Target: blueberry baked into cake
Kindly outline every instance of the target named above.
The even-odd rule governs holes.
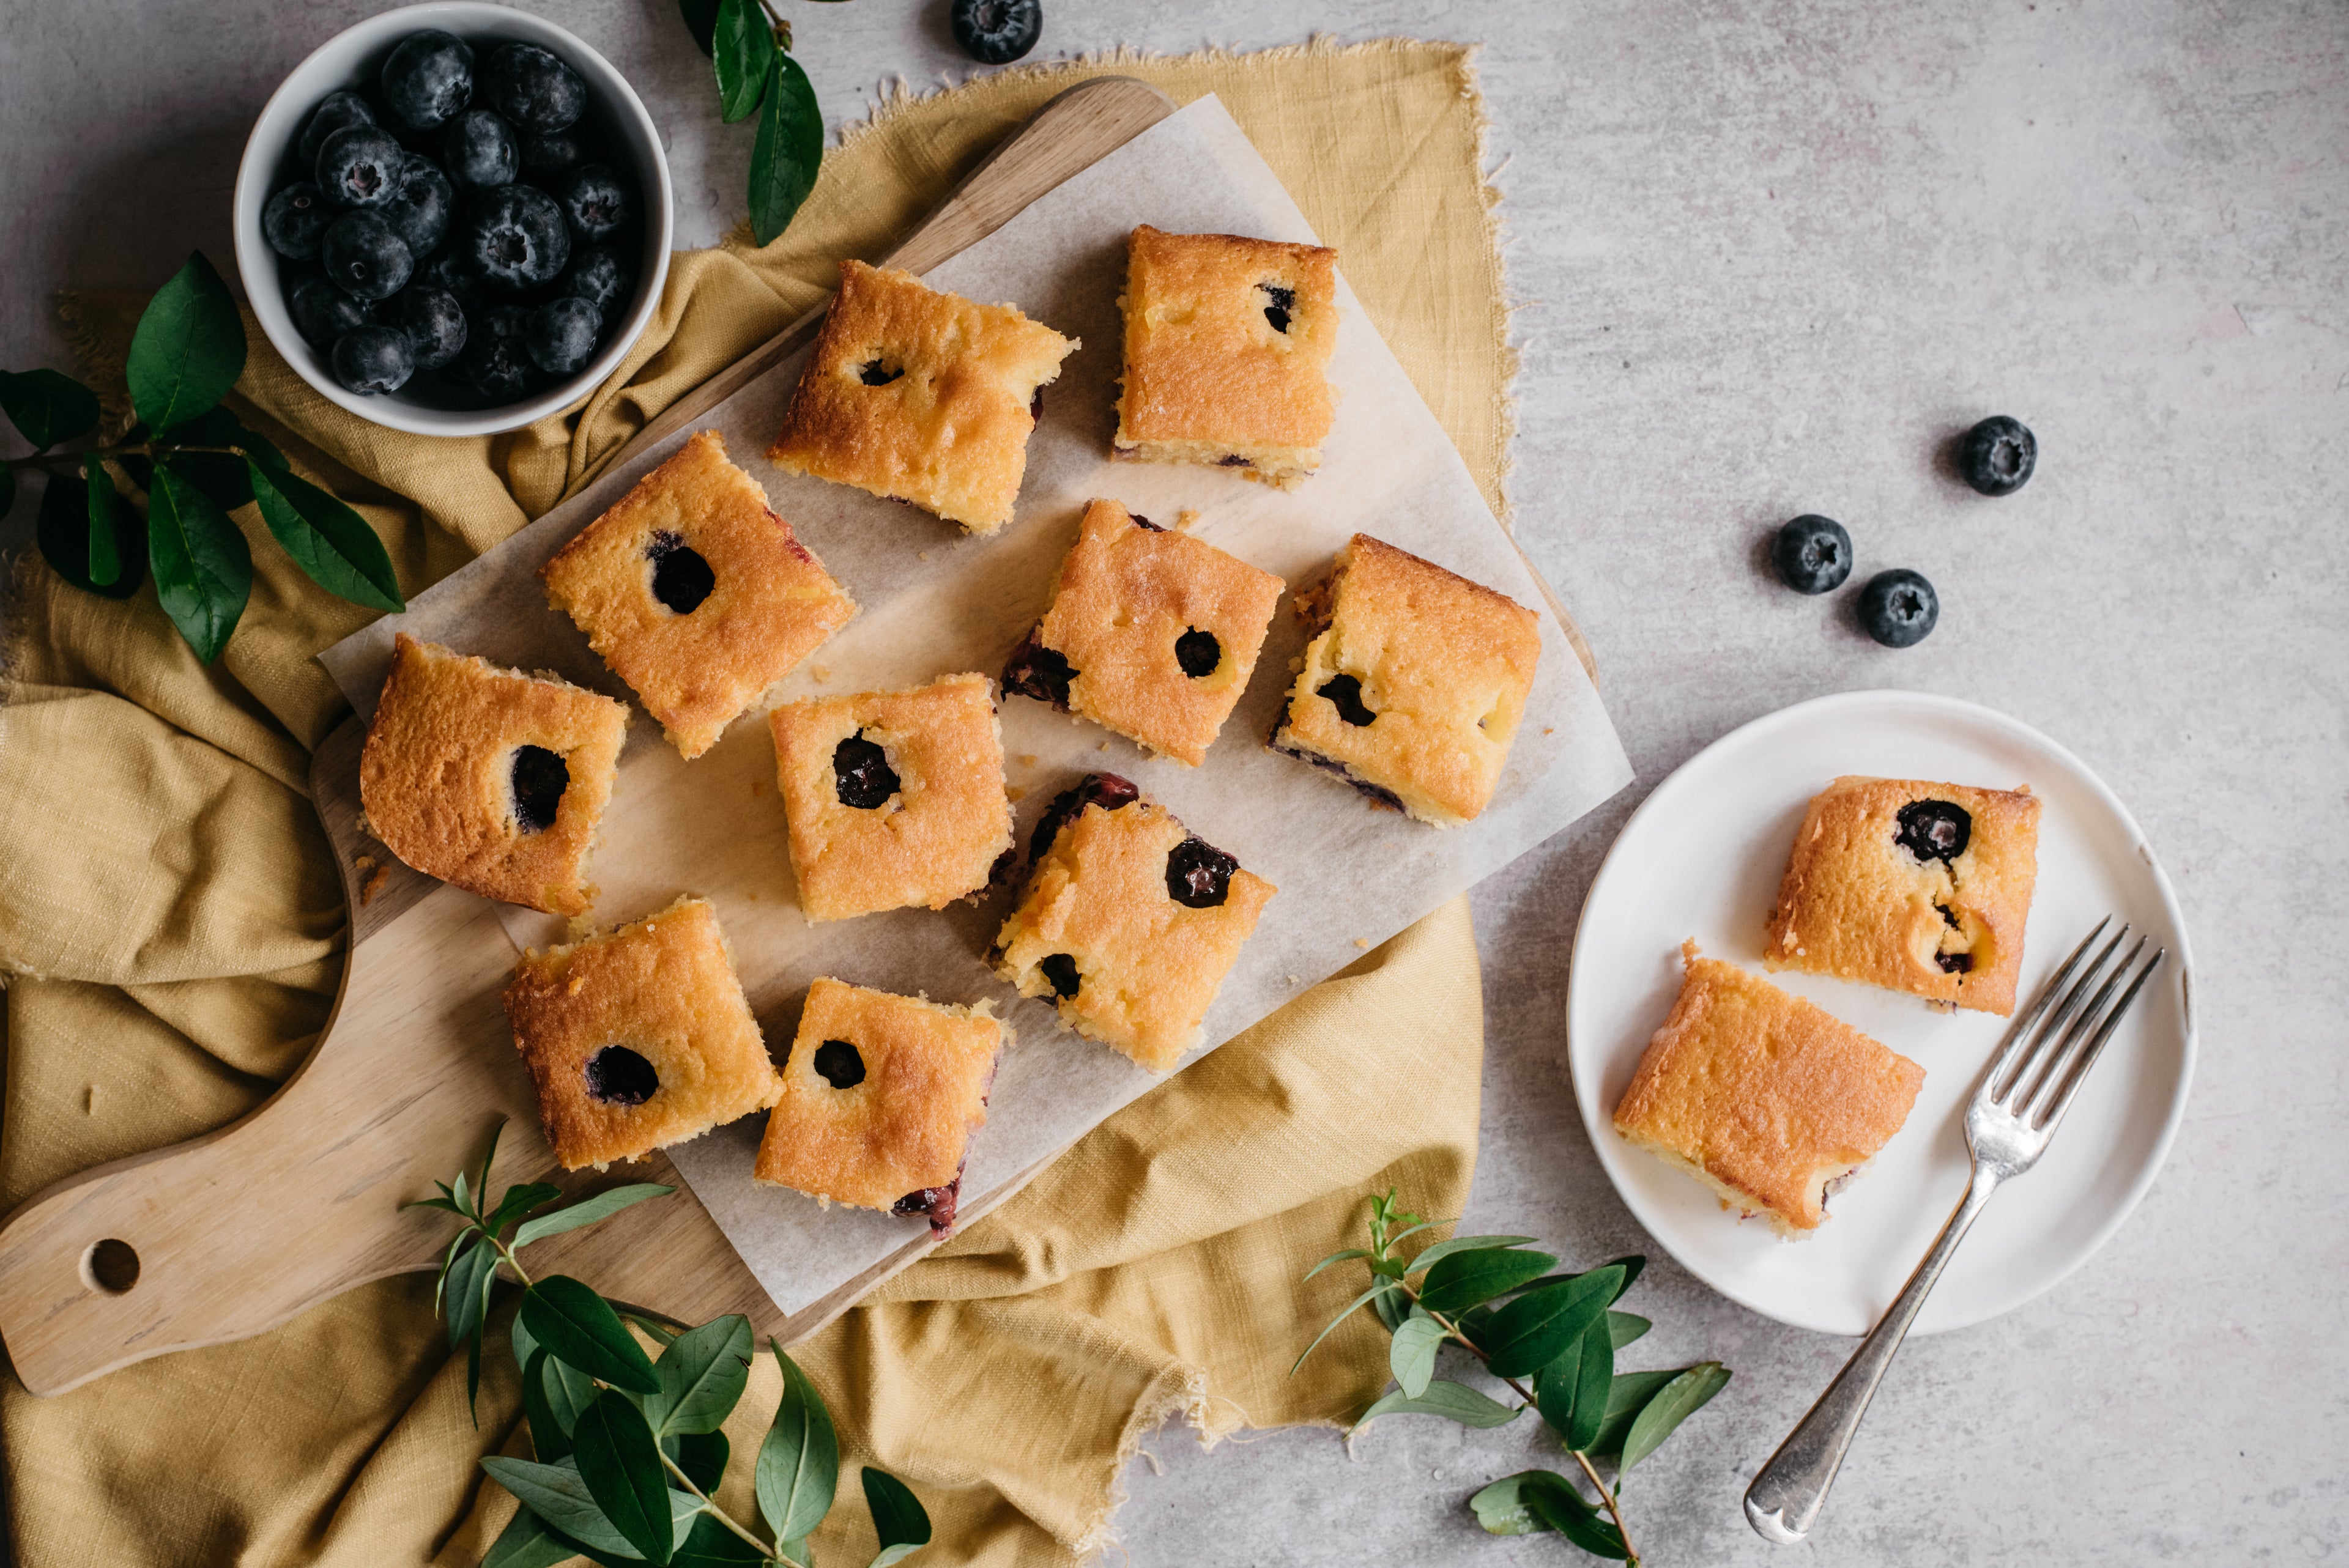
[[[926,1217],[935,1232],[952,1229],[970,1138],[986,1120],[986,1103],[1006,1031],[983,1004],[963,1008],[861,987],[827,977],[814,980],[781,1076],[782,1088],[760,1144],[753,1177],[830,1202]]]
[[[1513,599],[1365,534],[1356,533],[1340,554],[1330,578],[1295,601],[1312,633],[1270,748],[1338,774],[1374,801],[1439,827],[1473,820],[1491,800],[1523,713],[1542,648],[1537,618]]]
[[[551,605],[569,614],[612,671],[628,685],[688,760],[707,751],[733,719],[856,614],[856,604],[770,506],[759,481],[729,460],[719,434],[706,430],[694,436],[540,569]]]
[[[585,881],[585,866],[611,791],[628,717],[625,704],[556,679],[504,669],[401,633],[362,755],[358,778],[367,829],[411,868],[480,894],[549,913],[577,916],[590,909],[595,890]]]
[[[737,978],[717,916],[708,903],[688,896],[651,916],[604,934],[523,957],[503,996],[515,1043],[535,1082],[543,1121],[554,1153],[566,1171],[632,1158],[686,1140],[776,1102],[784,1090]]]
[[[1289,489],[1318,468],[1335,410],[1326,370],[1336,339],[1335,252],[1327,248],[1220,234],[1174,234],[1143,224],[1130,237],[1128,277],[1121,304],[1124,317],[1123,377],[1113,455],[1119,459],[1229,467],[1251,478]]]
[[[1853,979],[2004,1016],[2013,1009],[2035,872],[2041,802],[2026,789],[2005,791],[1920,781],[1845,777],[1810,801],[1768,922],[1764,950],[1765,965]]]
[[[1921,1067],[1831,1016],[1820,1008],[1727,963],[1700,956],[1694,942],[1683,943],[1684,981],[1671,1012],[1651,1038],[1613,1118],[1625,1139],[1685,1171],[1714,1191],[1725,1205],[1763,1216],[1782,1237],[1799,1238],[1823,1223],[1829,1201],[1904,1125],[1925,1076]]]
[[[1063,1021],[1153,1071],[1164,1072],[1195,1042],[1201,1021],[1276,887],[1201,839],[1124,778],[1092,774],[1053,800],[1033,833],[1028,880],[1018,906],[998,935],[990,962],[1024,996],[1053,999]]]
[[[1031,320],[1011,304],[984,305],[926,287],[909,273],[843,261],[840,285],[768,456],[778,467],[911,503],[976,533],[991,533],[1009,521],[1023,475],[1028,438],[1040,413],[1041,391],[1079,343]]]
[[[769,716],[802,910],[813,922],[908,906],[938,909],[986,888],[994,864],[1012,847],[1011,816],[991,681],[980,675],[959,673],[918,688],[807,700],[779,707]]]
[[[1087,507],[1077,540],[1059,567],[1050,609],[1005,666],[1004,688],[1083,716],[1156,752],[1196,767],[1245,689],[1285,583],[1211,544],[1133,516],[1117,500],[1095,500]]]

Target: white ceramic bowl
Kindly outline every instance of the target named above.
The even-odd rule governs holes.
[[[660,138],[645,107],[619,72],[599,54],[563,28],[527,13],[474,0],[438,0],[378,15],[349,28],[317,48],[290,74],[263,109],[248,139],[235,185],[233,223],[238,270],[257,320],[275,348],[320,395],[370,421],[411,433],[454,437],[479,436],[518,428],[580,400],[618,365],[653,315],[663,289],[671,241],[673,192]],[[296,178],[294,147],[307,116],[329,93],[371,82],[388,52],[408,34],[429,28],[443,29],[472,46],[478,60],[500,42],[521,41],[541,46],[564,60],[585,78],[590,98],[584,123],[595,129],[608,156],[626,159],[636,176],[644,210],[640,254],[634,259],[635,288],[616,331],[581,372],[522,401],[476,409],[438,406],[412,388],[376,396],[353,395],[334,379],[326,355],[305,343],[290,318],[279,270],[285,264],[264,240],[262,209],[274,190]]]

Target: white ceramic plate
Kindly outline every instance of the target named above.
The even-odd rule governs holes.
[[[1610,1179],[1640,1222],[1686,1269],[1733,1301],[1792,1326],[1851,1336],[1867,1332],[1889,1305],[1963,1192],[1970,1168],[1962,1133],[1962,1110],[2009,1020],[1976,1012],[1936,1013],[1924,1001],[1852,982],[1785,972],[1770,978],[1925,1067],[1928,1076],[1908,1124],[1832,1204],[1830,1219],[1806,1240],[1782,1243],[1762,1221],[1742,1221],[1696,1181],[1624,1142],[1610,1115],[1681,985],[1680,942],[1692,935],[1705,953],[1760,973],[1763,927],[1808,799],[1837,775],[1863,774],[2002,788],[2028,784],[2045,804],[2019,997],[2026,1003],[2096,921],[2112,912],[2169,949],[2169,959],[2116,1035],[2039,1166],[1999,1192],[1943,1275],[1914,1328],[1923,1334],[1972,1326],[2023,1305],[2079,1266],[2119,1227],[2157,1175],[2183,1112],[2194,1057],[2190,960],[2182,918],[2168,880],[2127,809],[2078,758],[2032,727],[1977,705],[1928,694],[1880,690],[1819,697],[1756,720],[1720,739],[1677,769],[1633,814],[1590,886],[1574,946],[1568,999],[1569,1066],[1587,1130]]]

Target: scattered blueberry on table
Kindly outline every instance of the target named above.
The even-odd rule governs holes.
[[[2017,420],[2003,415],[1982,419],[1966,433],[1960,445],[1959,462],[1961,473],[1970,486],[1982,494],[1993,497],[2010,494],[2025,485],[2035,468],[2036,444],[2033,432]]]
[[[1876,574],[1863,588],[1858,606],[1862,627],[1878,643],[1889,647],[1901,648],[1916,645],[1932,631],[1938,620],[1938,597],[1930,581],[1912,570],[1896,569]]]
[[[1773,542],[1773,562],[1781,581],[1799,593],[1816,594],[1829,592],[1841,585],[1849,575],[1855,560],[1848,532],[1836,521],[1816,514],[1804,514],[1783,524]]]
[[[288,176],[264,205],[262,234],[279,258],[288,310],[301,336],[326,356],[337,382],[351,392],[378,396],[416,382],[429,402],[490,406],[514,401],[581,370],[611,338],[635,283],[625,257],[644,214],[634,174],[613,162],[592,119],[587,83],[554,53],[530,44],[502,43],[481,51],[448,31],[424,29],[394,46],[372,83],[330,94],[311,113],[288,160]],[[993,7],[1024,14],[1030,46],[1038,10],[1033,3]]]
[[[971,57],[988,65],[1006,64],[1022,57],[1033,47],[1041,33],[1040,0],[954,0],[949,21],[957,43]]]

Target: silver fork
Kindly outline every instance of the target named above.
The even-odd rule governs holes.
[[[2073,975],[2113,919],[2108,915],[2080,944],[2008,1032],[1968,1108],[1964,1126],[1974,1170],[1966,1194],[1891,1306],[1837,1377],[1757,1475],[1744,1497],[1744,1511],[1754,1531],[1774,1542],[1800,1542],[1814,1524],[1867,1408],[1925,1300],[1961,1242],[2001,1183],[2031,1169],[2044,1152],[2100,1053],[2146,982],[2166,957],[2166,947],[2138,966],[2145,937],[2115,966],[2109,963],[2130,929],[2125,923],[2076,976]]]

